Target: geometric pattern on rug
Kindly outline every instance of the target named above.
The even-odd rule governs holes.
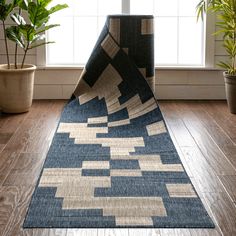
[[[117,227],[205,227],[210,228],[214,225],[189,179],[171,139],[161,112],[152,91],[154,78],[153,45],[153,16],[108,16],[104,28],[75,90],[74,95],[64,109],[31,201],[24,224],[24,228],[42,227],[49,228],[76,227],[80,228]]]

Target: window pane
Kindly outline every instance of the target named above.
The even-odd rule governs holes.
[[[197,24],[196,17],[196,6],[199,0],[173,0],[169,1],[163,0],[130,0],[130,14],[153,14],[155,18],[155,63],[159,65],[169,65],[173,66],[184,65],[203,65],[204,59],[203,55],[204,49],[204,25],[200,20]],[[47,41],[56,41],[56,44],[51,44],[46,46],[47,50],[47,64],[85,64],[89,56],[104,25],[106,19],[106,15],[113,14],[121,14],[122,10],[122,0],[66,0],[69,8],[56,13],[53,17],[50,23],[59,23],[61,26],[52,30],[47,33]],[[64,3],[66,1],[60,0],[56,0],[52,5]]]
[[[82,64],[87,61],[89,57],[96,42],[97,36],[97,18],[95,17],[77,17],[74,19],[74,23],[75,29],[74,27],[75,39],[74,51],[75,59],[75,63],[78,64]]]
[[[88,16],[97,15],[97,10],[98,6],[97,4],[97,0],[72,0],[74,1],[74,5],[76,16]]]
[[[196,18],[196,7],[199,2],[199,0],[179,0],[179,15],[182,16],[195,16]]]
[[[98,0],[98,15],[100,15],[101,17],[101,15],[105,16],[111,14],[120,14],[121,12],[121,0]]]
[[[150,14],[152,15],[154,11],[154,1],[156,0],[130,0],[130,8],[131,14]]]
[[[202,35],[202,25],[199,21],[198,25],[196,22],[196,17],[180,17],[179,20],[179,63],[182,64],[189,65],[193,65],[202,64],[203,40]]]
[[[52,29],[48,31],[47,35],[48,41],[55,41],[56,43],[47,45],[47,64],[72,64],[74,63],[73,58],[73,54],[74,50],[73,45],[73,18],[71,17],[54,17],[51,22],[60,22],[61,26]]]
[[[154,14],[157,16],[177,16],[178,14],[178,0],[173,0],[169,1],[165,0],[154,0]]]
[[[155,63],[158,64],[162,64],[160,65],[166,64],[170,65],[171,64],[177,64],[177,41],[178,43],[177,36],[177,17],[173,17],[169,18],[165,17],[159,17],[155,19]]]

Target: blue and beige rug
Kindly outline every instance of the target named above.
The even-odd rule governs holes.
[[[152,92],[154,78],[153,39],[153,16],[108,16],[106,23],[78,84],[73,97],[64,109],[38,183],[32,198],[24,224],[24,228],[41,227],[83,227],[175,227],[215,227],[192,185],[185,171],[168,132],[160,110]]]

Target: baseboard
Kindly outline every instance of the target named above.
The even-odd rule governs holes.
[[[159,100],[166,99],[181,99],[186,100],[191,99],[205,99],[203,100],[212,99],[220,100],[225,99],[225,92],[223,76],[221,71],[187,70],[156,70],[156,76],[155,95]],[[34,99],[69,99],[76,86],[82,70],[76,68],[71,70],[61,69],[53,69],[39,70],[36,72],[34,93]]]

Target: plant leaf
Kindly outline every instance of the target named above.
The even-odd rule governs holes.
[[[37,44],[34,44],[29,47],[29,49],[31,49],[42,46],[47,44],[56,43],[53,41],[48,41],[50,42],[45,42]]]
[[[17,13],[13,13],[12,15],[11,13],[11,19],[18,25],[25,25],[26,23],[23,17]]]
[[[25,45],[20,32],[18,27],[16,26],[11,26],[7,28],[6,31],[6,35],[8,39],[16,43],[22,48],[25,49]]]
[[[51,14],[52,14],[60,10],[67,8],[69,6],[66,4],[57,4],[57,5],[53,7],[48,10],[50,15]]]

